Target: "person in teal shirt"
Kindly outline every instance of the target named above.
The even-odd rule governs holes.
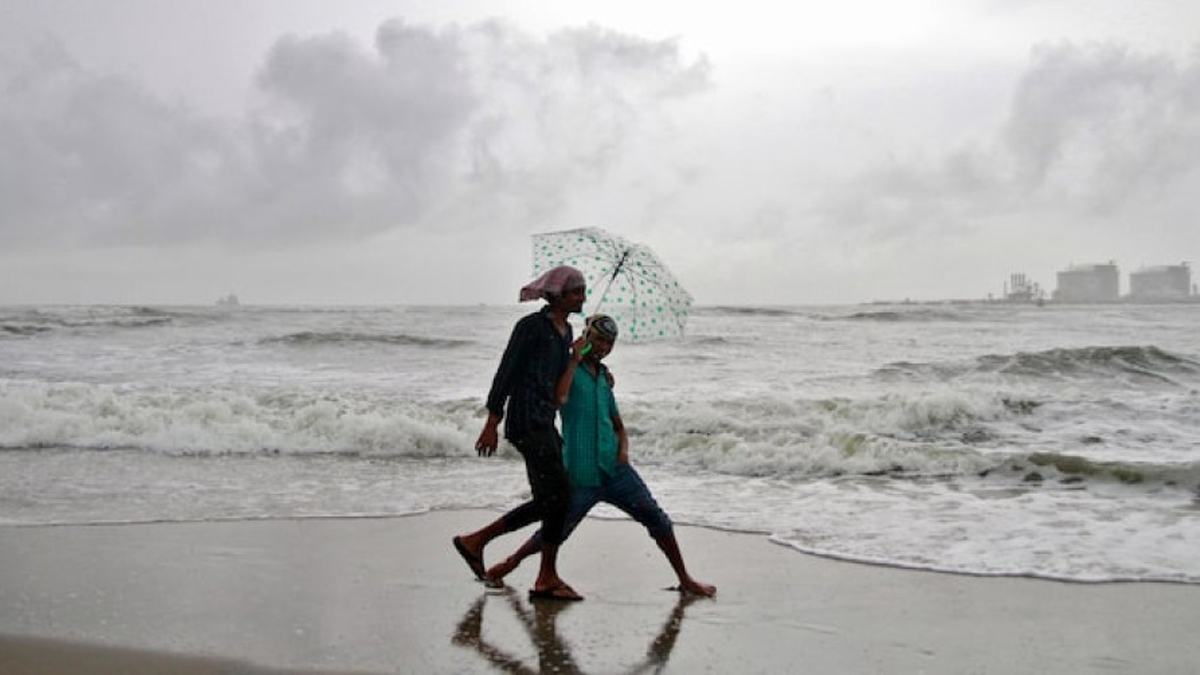
[[[644,526],[667,558],[678,578],[680,591],[703,596],[714,596],[716,587],[693,579],[686,569],[670,519],[657,503],[638,473],[628,461],[628,438],[613,392],[611,374],[602,361],[612,350],[618,335],[617,323],[609,316],[599,314],[588,318],[583,336],[574,343],[571,360],[556,386],[563,436],[563,457],[571,488],[571,501],[565,523],[564,538],[569,535],[595,505],[602,501],[619,508]],[[542,534],[540,529],[511,556],[486,571],[488,580],[497,583],[519,566],[523,559],[540,550]]]

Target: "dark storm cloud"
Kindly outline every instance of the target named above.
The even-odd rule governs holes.
[[[1166,199],[1196,192],[1200,166],[1200,52],[1183,61],[1109,44],[1078,45],[1067,43],[1038,47],[1013,93],[1009,113],[1001,128],[941,156],[919,159],[902,158],[859,174],[817,198],[812,215],[826,226],[875,243],[931,234],[967,233],[985,218],[1042,211],[1073,217],[1118,214],[1143,199]]]
[[[258,105],[240,121],[206,119],[182,106],[165,102],[121,79],[86,70],[51,39],[19,61],[0,62],[0,144],[0,245],[7,247],[106,244],[146,245],[213,240],[228,243],[274,244],[353,237],[409,226],[473,226],[511,218],[527,228],[529,216],[549,217],[573,187],[598,179],[667,101],[704,89],[709,78],[705,59],[686,63],[674,42],[645,40],[594,27],[560,31],[540,40],[499,21],[436,30],[393,21],[381,25],[371,46],[341,34],[282,38],[268,53],[257,77]]]
[[[48,39],[22,60],[0,64],[0,182],[0,242],[7,248],[36,243],[72,245],[98,241],[120,242],[139,239],[139,224],[186,214],[204,200],[217,170],[230,163],[229,143],[224,131],[181,108],[163,103],[124,80],[89,73],[69,57],[58,43]]]

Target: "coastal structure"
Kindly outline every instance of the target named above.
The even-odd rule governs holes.
[[[1166,265],[1146,267],[1130,274],[1130,299],[1137,301],[1183,300],[1193,294],[1189,264],[1185,262],[1178,265]]]
[[[1005,283],[1002,302],[1019,304],[1028,303],[1043,304],[1047,299],[1056,303],[1104,303],[1108,302],[1167,303],[1183,302],[1200,303],[1200,291],[1192,281],[1190,266],[1187,261],[1178,264],[1145,266],[1129,275],[1128,293],[1121,296],[1119,267],[1115,261],[1098,264],[1073,265],[1057,273],[1057,288],[1047,297],[1045,290],[1023,273],[1013,273]],[[994,301],[989,293],[988,301]]]
[[[1057,273],[1057,287],[1052,296],[1056,302],[1113,302],[1118,301],[1120,288],[1118,267],[1114,261],[1100,264],[1074,265]]]
[[[1005,285],[1004,298],[1006,302],[1017,303],[1030,303],[1035,302],[1040,304],[1044,301],[1045,293],[1039,284],[1030,280],[1025,273],[1013,273]]]

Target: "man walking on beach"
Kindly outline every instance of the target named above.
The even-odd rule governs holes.
[[[601,501],[614,505],[643,525],[667,558],[678,578],[680,591],[706,597],[716,594],[715,586],[698,582],[687,571],[669,517],[659,506],[640,476],[628,460],[628,437],[615,400],[607,367],[601,361],[611,352],[618,334],[616,322],[606,314],[588,317],[583,337],[573,345],[572,357],[556,388],[565,441],[564,459],[571,485],[571,507],[567,515],[563,539],[570,534],[592,508]],[[515,569],[522,560],[540,549],[546,533],[544,529],[533,535],[509,558],[487,570],[487,579],[498,581]]]
[[[514,328],[494,378],[487,400],[488,417],[476,444],[477,454],[490,457],[497,449],[499,421],[505,420],[504,436],[514,445],[524,458],[533,498],[478,531],[453,538],[453,545],[479,579],[486,577],[483,559],[483,548],[496,536],[519,529],[540,520],[542,524],[541,567],[530,596],[567,600],[583,599],[558,574],[556,567],[558,549],[565,538],[565,519],[570,500],[568,477],[562,460],[562,440],[555,426],[557,385],[568,365],[573,337],[568,315],[581,312],[586,296],[586,282],[580,271],[566,265],[550,270],[521,290],[520,301],[544,299],[547,303],[542,309],[521,319]]]

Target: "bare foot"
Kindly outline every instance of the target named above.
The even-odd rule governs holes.
[[[486,578],[491,581],[499,582],[519,566],[520,561],[510,557],[494,565],[486,571]]]
[[[565,601],[579,601],[585,599],[568,585],[560,580],[557,584],[542,588],[536,588],[529,590],[529,599],[534,600],[539,599]]]
[[[704,597],[713,597],[717,590],[715,586],[702,583],[690,578],[688,578],[680,583],[678,587],[678,591]]]

